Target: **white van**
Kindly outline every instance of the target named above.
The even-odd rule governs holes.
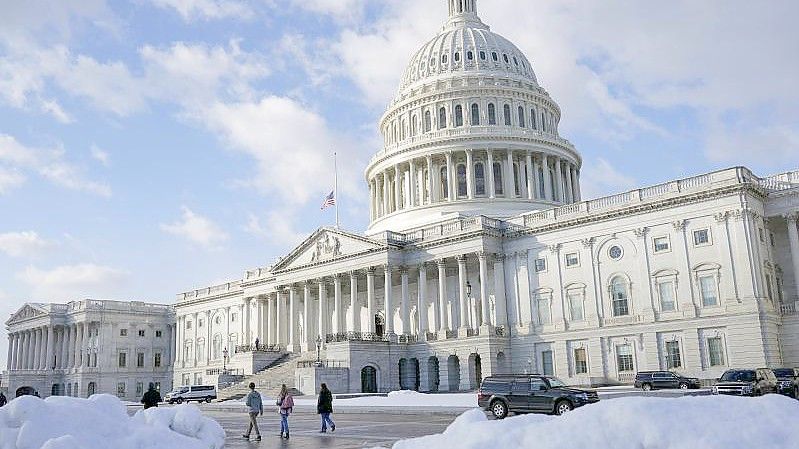
[[[212,400],[217,398],[216,386],[202,385],[198,385],[196,386],[183,386],[167,394],[164,399],[169,404],[188,402],[193,401],[202,402],[204,401],[210,403]]]

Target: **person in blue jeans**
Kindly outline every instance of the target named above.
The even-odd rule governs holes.
[[[290,437],[289,431],[288,418],[293,410],[294,403],[293,398],[288,390],[287,386],[283,383],[279,397],[276,402],[281,416],[281,437],[287,439]]]
[[[335,424],[330,416],[332,412],[332,394],[324,382],[321,386],[318,400],[317,409],[321,417],[321,429],[320,433],[326,433],[328,424],[330,427],[332,432],[334,432],[336,428]]]

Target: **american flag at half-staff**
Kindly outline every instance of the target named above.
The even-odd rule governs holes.
[[[330,192],[330,194],[326,196],[320,208],[322,210],[323,210],[328,207],[333,206],[336,204],[335,195],[335,190]]]

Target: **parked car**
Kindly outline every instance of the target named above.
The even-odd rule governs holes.
[[[778,380],[778,393],[799,399],[799,369],[795,368],[778,368],[772,370],[777,378]]]
[[[756,369],[733,369],[725,371],[716,384],[712,389],[712,394],[721,394],[743,396],[758,396],[770,393],[777,393],[778,389],[778,381],[772,369],[762,368]]]
[[[510,412],[519,413],[547,413],[560,415],[581,406],[599,401],[598,394],[594,391],[569,387],[555,377],[551,376],[535,374],[523,374],[519,375],[500,375],[485,377],[478,391],[478,405],[482,408],[489,411],[498,419],[504,419]]]
[[[638,373],[637,372],[634,384],[635,388],[640,388],[645,391],[656,389],[690,389],[700,388],[701,384],[699,378],[693,378],[685,377],[673,372],[667,371],[643,371]]]
[[[169,393],[164,397],[164,401],[170,404],[188,402],[193,401],[202,402],[204,401],[210,403],[212,400],[217,398],[216,386],[206,385],[198,385],[196,386],[183,386]]]

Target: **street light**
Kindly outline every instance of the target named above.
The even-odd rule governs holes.
[[[321,365],[321,356],[320,354],[322,342],[321,336],[318,335],[316,339],[317,357],[316,365]]]
[[[228,359],[229,353],[229,352],[226,346],[223,351],[223,373],[225,374],[227,373],[226,364]]]

